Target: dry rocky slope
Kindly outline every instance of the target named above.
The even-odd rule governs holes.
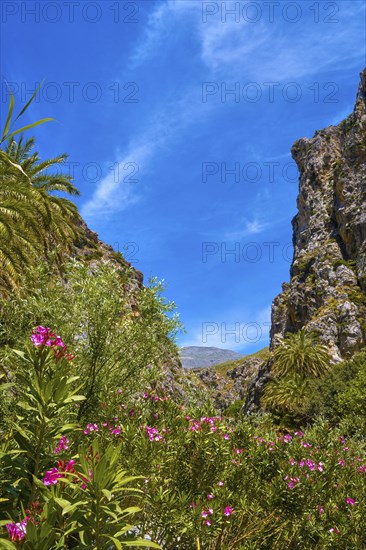
[[[229,406],[239,400],[242,401],[246,399],[250,382],[257,373],[259,369],[268,358],[269,354],[268,348],[264,348],[254,354],[220,364],[213,367],[195,369],[194,374],[206,389],[216,408],[221,411],[225,411]]]
[[[298,166],[300,174],[298,202],[298,213],[292,221],[294,254],[290,272],[290,283],[283,284],[283,290],[272,303],[271,350],[275,349],[287,332],[296,332],[303,327],[318,334],[322,343],[328,346],[333,363],[349,357],[366,344],[366,68],[361,72],[361,80],[353,113],[337,126],[331,126],[316,132],[312,139],[302,138],[292,146],[292,155]],[[269,374],[271,365],[268,361],[261,369],[252,383],[245,408],[247,412],[257,407],[261,390]]]

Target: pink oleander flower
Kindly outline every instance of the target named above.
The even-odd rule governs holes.
[[[208,494],[207,497],[208,500],[212,500],[214,497],[214,495],[212,494]]]
[[[55,485],[57,484],[59,479],[63,477],[56,467],[55,467],[50,470],[46,471],[45,476],[43,480],[43,484],[46,486]]]
[[[44,341],[43,335],[39,334],[32,333],[31,338],[31,340],[35,347],[36,345],[37,347],[43,345]],[[11,525],[10,523],[9,525]]]
[[[292,477],[294,478],[290,478],[290,480],[287,484],[288,486],[291,490],[295,488],[295,487],[300,481],[301,480],[297,477]],[[287,475],[285,479],[289,477]]]
[[[300,438],[302,438],[304,435],[305,434],[301,431],[297,431],[295,432],[295,436],[296,436]]]
[[[123,391],[120,387],[117,391],[117,394],[120,395],[124,392]]]
[[[340,533],[339,529],[335,527],[330,529],[329,530],[330,533],[334,533],[339,535]]]
[[[345,502],[350,505],[353,506],[356,504],[355,500],[351,498],[349,498],[349,497],[345,499]]]
[[[204,519],[208,517],[208,512],[205,510],[204,509],[201,513],[202,518],[204,518]]]
[[[58,444],[54,450],[55,455],[56,454],[58,454],[63,450],[68,450],[69,439],[65,436],[62,436],[59,440]]]
[[[227,517],[231,516],[234,510],[232,506],[227,505],[224,509],[223,514]]]
[[[88,423],[86,427],[86,428],[83,433],[86,435],[87,435],[91,434],[89,433],[94,431],[97,432],[99,431],[99,427],[98,424],[94,423]]]
[[[244,452],[244,449],[236,448],[232,451],[236,454],[240,454]]]
[[[199,421],[197,421],[193,420],[191,425],[190,427],[190,431],[194,432],[195,431],[200,431],[201,429],[201,425]]]
[[[318,510],[320,516],[321,515],[324,513],[324,508],[320,506],[318,506]]]
[[[45,346],[53,349],[56,359],[59,360],[64,357],[69,361],[74,360],[74,355],[66,352],[66,345],[59,336],[48,327],[38,326],[34,332],[33,330],[30,338],[33,344],[37,347],[41,347]]]
[[[222,481],[220,481],[216,484],[220,487],[224,486],[224,482]]]
[[[338,460],[338,464],[342,466],[345,466],[346,464],[345,460],[341,458]]]
[[[224,434],[223,437],[224,440],[229,440],[230,438],[231,437],[227,434]]]
[[[13,522],[6,524],[6,528],[9,534],[11,542],[19,542],[23,540],[26,534],[26,530],[27,522],[29,518],[27,516],[25,519],[20,522],[15,523]]]
[[[64,342],[61,340],[60,336],[56,335],[56,336],[52,344],[50,345],[58,346],[64,348],[66,347]]]
[[[213,515],[214,513],[214,511],[212,507],[209,507],[211,508],[207,508],[209,509],[207,510],[210,515]]]
[[[110,433],[113,435],[120,435],[121,431],[121,430],[120,426],[116,426],[118,427],[110,428]]]
[[[144,392],[143,394],[143,398],[145,399],[149,398],[149,393],[148,392]]]
[[[310,448],[313,446],[309,443],[307,443],[302,441],[301,444],[304,448]]]
[[[207,526],[211,526],[212,524],[212,522],[211,521],[207,519],[205,522],[206,527]]]

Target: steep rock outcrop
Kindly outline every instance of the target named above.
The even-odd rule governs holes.
[[[290,272],[290,283],[283,284],[282,292],[273,300],[271,322],[271,350],[275,349],[287,332],[295,332],[304,327],[317,333],[321,341],[329,348],[332,361],[337,362],[349,357],[366,344],[366,68],[361,74],[361,79],[353,113],[337,126],[332,126],[316,132],[312,139],[302,138],[292,146],[292,155],[298,166],[300,174],[298,201],[298,213],[292,221],[294,254]],[[250,395],[245,408],[248,412],[257,405],[262,386],[268,377],[271,366],[268,362],[251,384]]]

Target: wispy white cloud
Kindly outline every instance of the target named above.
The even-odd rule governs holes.
[[[135,51],[132,54],[129,61],[129,68],[134,69],[146,61],[151,56],[155,54],[156,48],[162,43],[167,27],[167,23],[166,19],[169,11],[169,7],[168,3],[161,3],[157,8],[150,13],[142,38],[136,47]]]
[[[197,95],[197,90],[187,87],[180,96],[162,104],[152,113],[150,118],[124,152],[117,156],[115,163],[119,166],[119,178],[115,178],[115,172],[110,174],[100,181],[93,195],[81,208],[81,212],[87,219],[96,216],[104,216],[123,209],[137,202],[140,196],[141,182],[147,176],[151,164],[155,157],[167,147],[171,147],[176,136],[191,125],[200,121],[205,116],[209,116],[211,105],[203,112],[199,103],[192,101],[192,97]],[[132,163],[138,167],[138,174],[125,177],[124,167]]]
[[[117,168],[112,171],[98,183],[97,188],[92,196],[87,202],[82,205],[81,212],[82,216],[87,219],[97,215],[101,216],[109,214],[114,211],[126,208],[138,201],[138,181],[141,176],[140,167],[145,166],[153,155],[158,144],[146,141],[139,144],[135,144],[131,145],[128,151],[113,164]]]
[[[263,9],[261,18],[255,23],[247,21],[242,16],[237,22],[232,16],[225,19],[220,12],[198,25],[201,42],[201,59],[213,74],[233,81],[238,78],[245,82],[259,79],[263,82],[280,82],[288,80],[297,80],[306,76],[316,74],[338,65],[341,70],[346,62],[349,68],[356,67],[360,60],[359,38],[364,28],[365,7],[362,2],[345,1],[338,5],[339,11],[336,23],[325,23],[324,19],[327,14],[323,13],[318,24],[308,19],[315,16],[303,3],[302,16],[297,24],[286,23],[279,8],[273,22],[271,22]],[[226,9],[225,3],[222,3],[222,10]]]
[[[269,222],[260,221],[259,219],[255,219],[251,220],[243,220],[238,229],[233,231],[229,231],[224,234],[224,240],[233,240],[237,241],[241,240],[246,237],[251,235],[255,235],[261,233],[269,226]]]
[[[163,47],[176,25],[186,25],[198,43],[197,58],[203,61],[202,81],[214,78],[239,79],[246,82],[252,79],[260,79],[264,82],[299,78],[316,73],[329,67],[341,66],[346,62],[350,66],[359,59],[359,32],[353,32],[360,24],[360,14],[363,8],[355,5],[363,3],[351,2],[347,10],[342,9],[343,22],[335,27],[329,26],[328,32],[321,32],[321,25],[300,25],[297,29],[284,33],[278,25],[264,20],[254,24],[243,21],[236,23],[233,19],[222,22],[220,16],[206,22],[202,22],[202,4],[198,2],[168,0],[158,4],[149,16],[145,31],[130,58],[131,68],[143,65]],[[146,126],[141,128],[125,150],[116,160],[122,167],[129,162],[137,163],[140,169],[139,176],[146,174],[152,161],[162,148],[169,146],[183,131],[192,125],[201,123],[203,117],[215,108],[215,102],[203,105],[197,101],[201,91],[201,83],[188,82],[180,91],[180,96],[169,103],[157,104]],[[109,213],[129,206],[138,200],[139,186],[124,179],[116,181],[114,174],[110,174],[100,182],[91,199],[82,206],[82,213],[87,217]],[[254,220],[245,222],[244,228],[238,229],[238,237],[259,233],[268,226],[262,222]]]

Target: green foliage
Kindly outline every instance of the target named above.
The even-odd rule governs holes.
[[[0,145],[8,140],[7,146],[0,151],[0,291],[5,292],[17,287],[21,283],[23,271],[26,266],[34,265],[51,251],[58,247],[63,251],[70,249],[73,240],[78,236],[80,219],[76,206],[68,200],[52,193],[59,191],[74,195],[78,193],[68,177],[63,175],[47,173],[48,169],[63,163],[67,155],[61,155],[57,158],[41,162],[37,153],[32,151],[34,140],[30,138],[24,145],[22,134],[18,143],[14,140],[15,136],[50,119],[44,119],[11,132],[14,98],[11,93],[8,115],[1,138]],[[15,119],[14,123],[25,112],[34,99],[37,91]]]
[[[329,357],[327,348],[319,343],[316,335],[306,333],[305,329],[302,329],[295,334],[288,334],[282,345],[278,346],[273,355],[273,362],[272,373],[276,376],[284,377],[295,374],[302,378],[313,377],[318,377],[324,374],[329,367]]]
[[[13,456],[4,456],[4,471],[10,470],[9,475],[17,474],[17,487],[26,501],[33,498],[35,490],[34,477],[38,477],[48,461],[50,452],[57,437],[75,428],[70,422],[76,418],[76,410],[65,411],[64,409],[74,403],[79,403],[85,398],[78,394],[81,386],[75,384],[80,377],[70,375],[69,362],[61,351],[55,352],[55,348],[45,347],[36,350],[33,345],[28,344],[24,352],[15,351],[21,358],[21,366],[14,374],[13,383],[9,385],[16,388],[17,406],[17,413],[10,421],[10,431],[21,452],[15,461]]]
[[[317,381],[313,381],[309,393],[310,397],[306,413],[310,421],[320,415],[326,419],[332,426],[340,426],[344,433],[351,435],[357,435],[362,438],[364,437],[366,426],[365,420],[366,416],[366,350],[362,350],[354,356],[351,360],[345,361],[333,366],[327,375]]]
[[[246,400],[242,400],[238,399],[232,403],[228,406],[224,412],[224,416],[227,417],[232,417],[236,419],[240,418],[243,414],[242,410]]]
[[[271,372],[272,378],[265,386],[261,400],[266,409],[272,411],[280,424],[292,426],[301,424],[305,418],[305,412],[311,391],[311,381],[325,375],[329,368],[329,355],[326,347],[319,344],[315,334],[307,334],[304,329],[295,334],[288,334],[282,344],[277,347],[273,355],[273,362]]]
[[[100,406],[108,397],[111,386],[117,385],[132,393],[143,384],[160,379],[162,362],[175,355],[176,348],[172,340],[180,326],[179,320],[174,314],[174,304],[166,302],[162,296],[163,286],[155,280],[151,281],[151,285],[135,292],[133,310],[130,306],[130,298],[125,289],[126,281],[131,277],[126,268],[122,271],[107,263],[101,263],[91,268],[81,262],[73,262],[65,267],[66,280],[62,279],[48,263],[28,270],[24,287],[15,291],[10,299],[2,303],[0,331],[0,341],[3,347],[0,356],[2,365],[6,372],[12,371],[14,362],[9,349],[25,338],[35,324],[53,326],[71,345],[78,355],[78,367],[72,374],[79,375],[82,371],[86,398],[79,410],[79,417],[95,416]]]
[[[66,351],[65,345],[57,335],[40,325],[32,337],[32,344],[27,345],[25,352],[16,352],[21,358],[23,366],[16,371],[14,382],[2,387],[2,391],[8,391],[15,387],[18,399],[16,414],[0,455],[2,470],[9,478],[2,480],[0,500],[4,508],[15,521],[2,521],[0,525],[7,525],[12,541],[19,542],[21,547],[30,550],[54,550],[64,548],[94,548],[100,550],[136,546],[141,547],[160,548],[155,543],[136,537],[135,529],[129,522],[130,518],[141,510],[133,503],[141,491],[128,485],[138,477],[128,476],[120,466],[121,448],[111,443],[101,450],[95,441],[91,446],[81,445],[73,459],[66,460],[69,441],[65,433],[77,443],[79,425],[68,422],[76,417],[76,407],[85,398],[78,394],[77,377],[69,375],[69,367],[72,357]],[[11,548],[11,544],[2,539],[0,547]],[[56,466],[46,470],[55,461],[55,453],[60,457]]]
[[[236,420],[220,417],[205,403],[200,406],[182,405],[153,387],[144,385],[137,394],[110,384],[108,397],[101,410],[90,408],[89,413],[100,420],[83,421],[81,426],[63,426],[75,418],[79,404],[76,396],[78,381],[70,381],[72,366],[63,347],[54,346],[50,349],[37,345],[24,353],[9,385],[4,385],[2,394],[17,390],[19,399],[16,409],[16,421],[27,435],[27,439],[18,438],[19,429],[9,427],[0,454],[3,475],[0,498],[10,518],[0,522],[1,548],[43,550],[95,548],[101,550],[141,547],[187,550],[202,548],[210,550],[233,550],[239,548],[271,548],[279,550],[296,545],[300,549],[363,548],[366,544],[363,520],[366,510],[366,455],[364,442],[346,440],[341,432],[324,421],[318,421],[305,432],[288,433],[273,428],[266,417],[249,419],[239,415]],[[365,356],[363,352],[354,362],[349,385],[338,398],[339,405],[349,415],[353,406],[360,406],[366,380]],[[42,424],[44,426],[38,471],[33,468],[28,451],[28,441],[36,442]],[[23,521],[27,530],[11,542],[7,538],[4,524],[10,531]],[[33,494],[23,482],[24,472],[33,472]],[[346,369],[338,375],[346,382]],[[57,444],[57,458],[53,448]]]
[[[33,128],[45,122],[50,121],[54,119],[48,118],[42,119],[23,127],[10,131],[13,124],[21,117],[31,104],[34,100],[38,93],[43,83],[43,81],[35,91],[31,98],[18,114],[13,121],[14,97],[13,93],[10,90],[10,97],[7,117],[3,131],[0,140],[0,145],[6,140],[12,139],[16,135],[25,131]]]

